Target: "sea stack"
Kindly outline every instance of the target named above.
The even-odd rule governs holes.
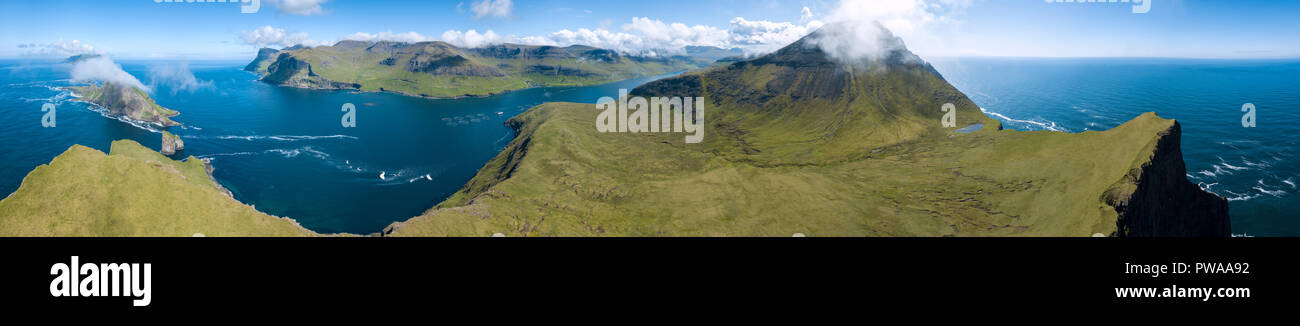
[[[162,142],[160,152],[165,155],[172,155],[176,152],[184,149],[184,144],[182,140],[177,136],[166,131],[162,131]]]

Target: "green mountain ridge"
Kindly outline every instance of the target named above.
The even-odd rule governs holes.
[[[341,41],[332,46],[294,47],[282,50],[260,49],[257,57],[244,69],[263,75],[262,80],[270,84],[315,89],[346,89],[366,91],[383,91],[423,97],[442,98],[489,95],[535,86],[579,86],[606,83],[632,78],[664,74],[696,68],[709,64],[711,60],[686,56],[656,57],[627,56],[611,50],[578,45],[565,47],[501,44],[475,48],[460,48],[444,42],[409,43],[385,41],[374,42],[356,41]]]

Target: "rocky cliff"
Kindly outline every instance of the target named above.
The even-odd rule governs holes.
[[[1227,200],[1205,191],[1188,180],[1181,150],[1181,126],[1175,121],[1169,128],[1161,132],[1152,143],[1149,154],[1139,159],[1126,175],[1107,192],[1104,199],[1118,213],[1116,236],[1175,237],[1204,236],[1226,237],[1231,235]]]
[[[164,155],[172,155],[179,151],[184,149],[184,144],[180,137],[163,130],[162,136],[160,153]]]

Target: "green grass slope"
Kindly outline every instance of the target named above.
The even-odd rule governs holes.
[[[714,153],[713,147],[684,143],[681,134],[598,134],[592,126],[597,112],[591,104],[547,103],[515,118],[521,134],[504,152],[487,164],[465,188],[425,215],[395,225],[387,231],[396,236],[490,235],[496,232],[514,236],[783,236],[799,233],[815,236],[1085,236],[1116,233],[1116,211],[1101,198],[1130,171],[1131,165],[1150,156],[1150,143],[1175,123],[1148,113],[1111,131],[1073,134],[986,129],[970,134],[948,133],[870,150],[868,157],[843,161],[767,166]]]
[[[192,157],[184,161],[174,161],[131,140],[113,142],[109,155],[81,145],[73,146],[46,165],[41,165],[29,173],[18,190],[0,202],[0,236],[191,236],[198,233],[208,236],[308,236],[313,234],[290,219],[273,217],[262,213],[229,197],[209,176],[203,162]]]

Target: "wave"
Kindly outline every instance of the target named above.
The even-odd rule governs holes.
[[[1062,132],[1070,132],[1067,130],[1057,126],[1057,124],[1053,121],[1042,122],[1030,120],[1023,120],[1011,118],[999,113],[987,110],[981,106],[981,112],[997,117],[1010,122],[1015,122],[1037,126],[1046,130]]]
[[[234,135],[222,135],[218,136],[202,135],[181,135],[182,138],[193,139],[209,139],[232,140],[237,140],[256,141],[263,140],[286,141],[290,142],[304,140],[335,139],[347,139],[356,140],[360,138],[355,136],[345,135],[326,135],[322,136],[300,135],[250,135],[246,136]]]
[[[1256,198],[1260,196],[1259,194],[1249,195],[1251,194],[1240,194],[1233,192],[1229,190],[1224,191],[1232,195],[1232,197],[1224,197],[1228,201],[1245,201],[1250,200]]]
[[[131,125],[138,128],[154,133],[161,133],[164,127],[160,124],[149,122],[138,121],[122,116],[111,115],[108,109],[93,103],[83,102],[87,104],[87,108],[92,111],[98,113],[103,117],[117,120]]]
[[[1282,196],[1287,194],[1287,192],[1283,190],[1274,190],[1270,191],[1260,186],[1254,186],[1252,189],[1258,190],[1259,192],[1275,197],[1281,198]]]

